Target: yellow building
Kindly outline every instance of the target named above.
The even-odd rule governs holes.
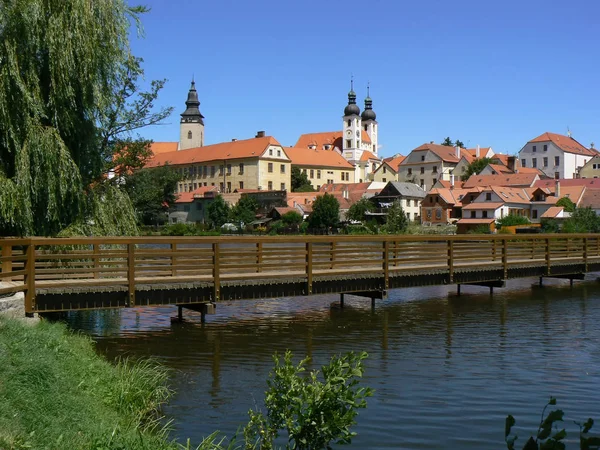
[[[178,192],[188,192],[204,186],[216,186],[221,193],[228,193],[237,190],[291,190],[291,162],[283,147],[272,136],[265,136],[263,132],[259,132],[254,139],[239,140],[183,150],[167,151],[158,152],[144,167],[149,168],[170,164],[179,171],[183,178],[178,187]]]
[[[579,178],[600,178],[600,156],[597,155],[592,158],[579,169]]]
[[[355,167],[345,159],[341,154],[334,150],[323,150],[292,147],[285,147],[285,152],[291,160],[292,167],[298,167],[307,177],[314,189],[319,190],[321,186],[325,184],[342,183],[353,183],[354,173]]]
[[[374,171],[372,177],[373,181],[386,183],[390,181],[398,181],[398,174],[399,164],[406,158],[399,154],[388,158],[384,158],[381,165]]]

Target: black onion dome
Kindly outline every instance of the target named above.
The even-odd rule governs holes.
[[[351,90],[348,94],[348,104],[345,108],[344,111],[344,115],[347,116],[356,115],[360,115],[360,109],[356,103],[356,94],[351,88]]]
[[[362,120],[364,121],[371,120],[375,121],[376,119],[376,113],[373,111],[372,106],[372,99],[368,96],[365,100],[365,108],[361,116]]]
[[[190,89],[188,93],[188,97],[186,103],[186,109],[181,115],[183,120],[190,119],[194,119],[199,122],[203,124],[203,120],[204,116],[200,112],[199,107],[200,103],[198,99],[198,94],[195,87],[195,83],[196,82],[192,81]]]

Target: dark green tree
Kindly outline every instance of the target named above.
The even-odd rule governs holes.
[[[302,216],[299,212],[293,211],[289,211],[281,216],[281,220],[286,226],[291,227],[296,227],[300,225],[303,221],[303,217]]]
[[[575,208],[575,211],[571,215],[564,223],[562,229],[563,232],[572,233],[596,233],[600,232],[600,217],[598,217],[594,210],[589,207],[583,208]]]
[[[166,215],[175,202],[177,198],[176,190],[178,182],[181,178],[178,172],[168,164],[157,168],[137,170],[132,173],[127,173],[122,176],[124,190],[126,191],[131,200],[137,216],[138,222],[144,225],[152,225],[165,223]]]
[[[67,228],[74,232],[97,232],[113,234],[135,232],[135,216],[131,203],[117,183],[106,180],[106,170],[112,166],[115,153],[126,148],[134,155],[147,153],[148,145],[132,137],[131,133],[143,126],[158,122],[171,112],[167,109],[152,114],[153,102],[163,82],[155,82],[149,92],[140,92],[136,82],[142,73],[139,60],[131,55],[129,43],[130,19],[137,23],[145,8],[128,6],[124,0],[108,0],[100,2],[85,0],[29,0],[25,2],[3,2],[0,8],[0,159],[0,235],[54,235]],[[91,217],[87,214],[107,214],[113,217]],[[116,223],[111,219],[116,216],[126,219]],[[115,202],[110,205],[102,205],[109,199]],[[102,230],[100,224],[111,227]]]
[[[448,146],[452,146],[454,145],[452,139],[451,141],[450,137],[446,137],[442,143],[441,144],[441,145]]]
[[[314,189],[311,184],[306,173],[302,172],[297,166],[293,166],[291,172],[291,186],[292,192],[314,192]]]
[[[461,148],[465,148],[465,146],[463,142],[457,139],[454,144],[457,147]]]
[[[230,214],[230,208],[221,195],[217,195],[214,201],[210,203],[207,209],[208,219],[209,222],[213,228],[219,228],[229,220]]]
[[[313,204],[313,210],[308,219],[310,228],[318,229],[327,229],[338,226],[339,220],[339,212],[340,206],[338,200],[332,195],[326,193],[322,196],[317,197]]]
[[[473,175],[478,174],[488,165],[497,161],[492,158],[485,157],[476,159],[467,166],[465,173],[461,177],[461,181],[465,181]]]
[[[256,219],[256,213],[258,209],[258,204],[254,198],[248,195],[243,195],[237,203],[231,209],[230,216],[232,221],[241,227],[243,225],[248,225]]]
[[[405,231],[408,226],[409,221],[399,201],[395,201],[392,205],[388,210],[387,218],[385,228],[386,232],[393,234],[397,234]]]
[[[363,197],[358,201],[351,205],[349,209],[346,214],[346,219],[354,221],[364,221],[366,217],[366,213],[374,210],[374,206],[372,202],[368,199]]]
[[[576,206],[574,203],[571,199],[567,197],[563,197],[556,202],[556,206],[562,206],[564,209],[564,211],[572,213],[576,210]]]

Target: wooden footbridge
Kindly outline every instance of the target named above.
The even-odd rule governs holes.
[[[448,284],[477,284],[500,287],[506,279],[537,276],[578,278],[587,272],[600,271],[600,235],[590,234],[526,235],[384,236],[202,237],[137,237],[0,239],[0,296],[23,292],[26,314],[62,311],[174,304],[206,313],[220,300],[300,296],[331,293],[360,295],[372,298],[384,298],[389,289],[407,287]]]

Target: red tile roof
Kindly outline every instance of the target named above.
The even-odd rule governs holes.
[[[463,156],[468,162],[470,162],[475,158],[465,149],[460,149],[460,157],[457,157],[455,148],[450,146],[446,146],[438,144],[426,143],[414,149],[413,151],[429,150],[436,154],[439,158],[446,162],[458,163]]]
[[[383,159],[383,163],[387,164],[387,165],[397,173],[398,169],[399,164],[407,157],[400,155],[390,157],[386,158]],[[376,170],[380,170],[380,168],[384,166],[382,165]]]
[[[481,175],[472,175],[463,185],[464,188],[469,188],[477,186],[514,186],[531,187],[539,178],[537,174],[522,174]]]
[[[570,197],[573,202],[579,207],[590,207],[593,209],[600,209],[600,190],[594,189],[588,189],[583,195],[578,206],[574,199]],[[562,192],[562,186],[561,188],[561,194]]]
[[[366,143],[371,144],[372,142],[369,135],[368,134],[365,130],[360,130],[362,131],[361,136],[362,141]]]
[[[547,142],[551,142],[565,152],[569,153],[578,154],[589,156],[595,156],[598,152],[587,148],[571,137],[549,132],[546,132],[541,135],[529,141],[528,143]]]
[[[488,166],[492,169],[498,174],[509,174],[514,173],[504,165],[500,164],[488,164]]]
[[[492,147],[480,147],[479,150],[479,158],[480,158],[484,157],[491,148]],[[473,158],[477,158],[477,148],[468,148],[470,149],[465,149]]]
[[[444,188],[451,188],[452,186],[451,181],[447,180],[443,180],[439,179],[436,183],[437,185],[438,183]],[[464,184],[465,183],[461,181],[457,179],[456,178],[458,177],[456,177],[454,182],[454,188],[462,188]]]
[[[534,187],[547,187],[552,189],[553,191],[557,180],[558,182],[559,180],[561,189],[564,186],[585,186],[589,189],[600,189],[600,179],[587,178],[585,179],[558,179],[560,180],[550,179],[538,180],[534,185]]]
[[[254,138],[221,143],[207,146],[177,151],[156,154],[146,165],[146,167],[155,167],[167,164],[173,165],[177,165],[245,158],[253,158],[262,156],[268,146],[273,145],[280,146],[279,142],[271,136]],[[287,161],[287,159],[282,159],[282,161]]]
[[[177,151],[179,146],[178,142],[153,142],[150,147],[150,148],[154,155],[175,151]]]
[[[177,197],[176,203],[190,203],[196,198],[204,196],[205,193],[210,192],[216,192],[218,187],[212,186],[203,186],[199,188],[190,192],[185,192],[178,194],[178,199]]]
[[[343,131],[330,131],[332,132],[309,133],[301,135],[296,143],[293,147],[308,148],[313,145],[319,150],[324,150],[326,145],[332,145],[331,149],[336,147],[341,151],[343,148]],[[368,134],[365,130],[361,130],[361,140],[365,143],[371,144],[372,142]]]
[[[563,207],[557,206],[552,206],[541,215],[540,218],[554,218],[558,216],[564,209]]]
[[[322,150],[318,149],[314,150],[308,148],[292,147],[284,147],[285,152],[291,160],[292,165],[303,166],[312,166],[354,170],[354,166],[347,161],[341,154],[334,150]]]
[[[360,160],[361,161],[375,160],[380,161],[381,159],[372,153],[372,152],[364,150],[362,154]]]
[[[459,220],[458,219],[457,224],[489,224],[495,221],[495,218],[463,218]]]

